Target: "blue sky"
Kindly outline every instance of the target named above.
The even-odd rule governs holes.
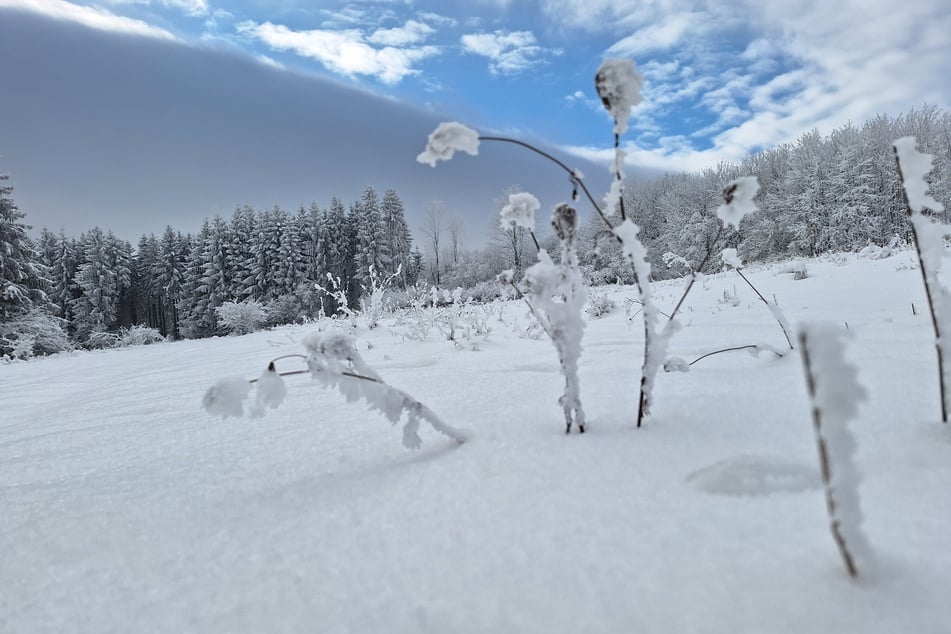
[[[554,148],[580,159],[603,160],[610,154],[611,126],[593,91],[593,73],[604,57],[631,57],[646,77],[643,103],[635,108],[626,141],[631,166],[647,171],[697,169],[794,139],[814,126],[825,132],[848,121],[860,123],[879,113],[897,114],[926,103],[947,107],[951,100],[951,45],[951,3],[928,0],[805,0],[743,0],[715,2],[684,0],[471,0],[465,3],[386,0],[339,2],[216,2],[212,0],[102,0],[95,2],[56,0],[0,0],[0,21],[17,19],[18,31],[37,26],[65,52],[63,32],[87,31],[80,56],[105,37],[131,50],[153,46],[185,47],[193,56],[226,54],[286,76],[288,82],[311,82],[332,91],[353,90],[403,112],[416,111],[423,120],[457,119],[479,129],[545,140]],[[0,137],[0,171],[31,173],[42,168],[20,162]],[[43,57],[38,44],[23,37],[19,45],[35,52],[12,56],[23,75],[30,74],[33,56]],[[135,113],[103,100],[102,106],[133,127]],[[191,99],[192,84],[168,86],[183,103]],[[372,116],[386,122],[391,115],[376,107]],[[98,91],[121,93],[121,86],[99,86]],[[23,107],[9,116],[29,117],[30,107]],[[56,61],[45,61],[41,72],[50,73]],[[260,116],[282,116],[278,106]],[[425,192],[413,204],[425,205]],[[377,135],[381,149],[390,146]],[[156,126],[154,117],[141,125]]]

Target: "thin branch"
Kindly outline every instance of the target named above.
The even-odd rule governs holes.
[[[582,179],[578,177],[576,171],[567,166],[566,164],[552,155],[526,142],[516,139],[506,137],[484,136],[479,136],[479,141],[492,141],[510,143],[523,147],[544,157],[557,165],[567,173],[573,185],[580,187],[595,210],[610,230],[614,228],[603,211],[590,192]],[[616,239],[621,240],[615,236]]]
[[[778,310],[775,304],[770,303],[738,268],[734,268],[735,272],[746,282],[764,304],[772,310]],[[795,347],[792,342],[791,336],[782,320],[774,312],[774,317],[779,325],[788,343],[790,350],[793,350]]]
[[[718,224],[718,228],[716,233],[712,240],[708,243],[707,253],[696,269],[691,272],[691,278],[688,284],[675,307],[668,318],[668,325],[673,321],[703,269],[709,261],[714,251],[713,248],[719,240],[722,234],[723,228],[723,224]]]
[[[762,350],[764,347],[754,344],[732,347],[719,350],[707,353],[690,362],[688,365],[691,366],[708,357],[719,354],[728,352],[752,349]],[[778,358],[783,358],[782,354],[775,350],[770,349],[769,351],[773,353]]]

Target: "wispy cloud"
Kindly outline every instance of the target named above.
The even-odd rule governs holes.
[[[547,63],[545,55],[560,55],[561,51],[554,49],[547,49],[539,45],[533,33],[529,31],[517,31],[507,32],[500,29],[490,33],[467,34],[462,36],[461,43],[465,52],[488,58],[490,62],[490,70],[493,74],[512,75],[519,74],[540,64]]]
[[[433,27],[425,23],[413,20],[409,20],[402,27],[398,27],[376,30],[368,39],[369,42],[380,45],[397,47],[417,44],[424,41],[436,31]]]
[[[78,5],[64,0],[0,0],[0,8],[12,8],[42,15],[51,18],[81,24],[92,29],[169,40],[179,39],[169,31],[149,24],[141,20],[120,16],[102,8]]]
[[[262,24],[246,21],[236,26],[240,34],[260,40],[272,48],[281,51],[291,51],[298,55],[316,60],[331,71],[348,76],[362,75],[375,77],[387,84],[396,84],[407,76],[419,73],[415,63],[439,53],[439,46],[422,46],[414,48],[401,48],[390,46],[376,48],[369,43],[363,32],[357,29],[333,30],[312,30],[296,31],[285,26],[266,22]]]
[[[681,42],[685,36],[703,20],[703,16],[693,13],[681,13],[668,16],[662,21],[642,28],[612,45],[608,50],[608,55],[636,57],[649,52],[668,50]]]

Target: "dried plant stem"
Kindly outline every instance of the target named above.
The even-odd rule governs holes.
[[[941,331],[937,317],[933,299],[933,293],[930,281],[933,274],[928,271],[925,260],[922,255],[916,223],[914,221],[915,213],[908,198],[907,192],[904,187],[904,177],[897,149],[893,147],[899,178],[902,183],[902,192],[903,200],[910,220],[911,228],[928,305],[935,334],[935,345],[937,358],[942,422],[949,423],[949,409],[946,383],[945,378]],[[914,314],[914,303],[912,307]]]
[[[718,225],[717,231],[713,238],[709,242],[707,248],[707,252],[700,264],[691,273],[691,278],[679,300],[675,307],[668,317],[667,327],[669,327],[679,311],[689,293],[692,289],[700,274],[709,261],[714,251],[714,247],[721,236],[723,231],[723,225]]]
[[[760,345],[753,344],[731,347],[707,353],[690,362],[688,365],[691,366],[708,357],[723,353],[752,349],[763,349]],[[778,358],[783,358],[783,355],[775,350],[768,350],[771,352]]]
[[[740,269],[736,268],[735,271],[747,284],[752,289],[762,302],[774,312],[774,317],[779,325],[789,346],[790,350],[795,349],[790,333],[783,319],[780,319],[779,315],[776,314],[779,310],[776,304],[769,302],[759,291],[742,272]]]
[[[836,512],[837,508],[831,478],[831,467],[825,440],[822,434],[822,413],[816,404],[816,379],[813,373],[810,359],[807,336],[805,332],[800,332],[799,337],[800,351],[802,357],[808,391],[812,405],[812,418],[820,464],[821,474],[824,486],[827,511],[830,519],[830,528],[835,542],[839,550],[848,574],[853,578],[857,577],[858,572],[852,555],[840,529],[840,521]]]

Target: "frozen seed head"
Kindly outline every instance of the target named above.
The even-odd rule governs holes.
[[[417,161],[435,167],[437,160],[450,160],[456,151],[462,151],[474,156],[478,154],[479,140],[477,131],[457,122],[443,122],[428,136],[428,142],[425,150],[417,156]]]
[[[508,203],[500,211],[500,225],[503,230],[511,230],[518,225],[531,231],[535,228],[535,213],[540,207],[540,203],[536,197],[529,193],[525,192],[510,194]]]
[[[736,179],[727,184],[723,191],[723,196],[725,203],[718,208],[716,214],[725,226],[731,225],[738,230],[741,219],[746,215],[754,212],[757,208],[752,200],[759,190],[758,179],[754,176],[745,176]]]
[[[575,231],[577,223],[577,214],[575,209],[567,204],[560,204],[555,208],[552,219],[552,225],[555,232],[559,239],[564,242],[571,242],[574,238]]]
[[[595,79],[596,89],[604,105],[615,121],[615,134],[623,134],[626,130],[628,121],[633,107],[642,101],[641,90],[643,86],[643,78],[637,70],[636,65],[631,59],[609,59],[604,61],[598,70]]]

